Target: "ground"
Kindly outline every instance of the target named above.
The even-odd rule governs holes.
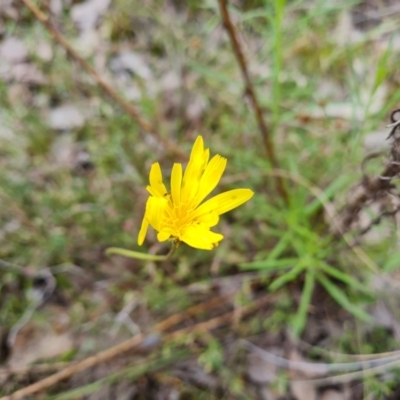
[[[397,368],[400,347],[398,214],[400,203],[396,180],[400,172],[400,143],[396,126],[399,98],[399,8],[396,1],[235,1],[75,0],[22,1],[0,0],[0,396],[0,400],[12,399],[216,399],[307,400],[398,399],[400,388]],[[213,231],[225,235],[219,246],[208,252],[181,244],[171,258],[159,262],[113,254],[106,249],[116,247],[152,255],[166,255],[172,243],[159,241],[151,228],[142,247],[136,242],[145,210],[150,166],[159,161],[168,187],[174,162],[186,164],[196,136],[201,135],[212,156],[218,153],[229,160],[224,175],[212,195],[236,188],[249,188],[256,194],[249,202],[221,216]]]

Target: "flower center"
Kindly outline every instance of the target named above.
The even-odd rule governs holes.
[[[195,208],[190,203],[186,203],[174,204],[170,198],[169,203],[164,213],[162,220],[162,225],[171,231],[172,235],[177,237],[182,236],[185,230],[193,221],[192,213]]]

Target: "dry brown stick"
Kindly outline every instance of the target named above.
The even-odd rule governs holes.
[[[119,354],[123,353],[130,350],[144,340],[146,336],[143,334],[139,334],[134,336],[130,339],[118,345],[101,352],[93,356],[87,358],[77,364],[73,364],[62,370],[39,381],[22,389],[18,390],[12,394],[7,396],[3,396],[0,400],[15,400],[22,399],[25,397],[44,390],[69,377],[76,373],[80,372],[112,358]]]
[[[40,374],[57,371],[62,369],[72,364],[73,363],[67,362],[56,362],[58,363],[40,364],[36,364],[20,367],[0,368],[0,377],[17,375],[34,374],[32,373]]]
[[[238,292],[234,291],[223,296],[216,297],[209,300],[193,306],[182,312],[172,315],[156,325],[155,329],[159,331],[166,331],[173,326],[176,325],[184,320],[189,316],[193,316],[203,311],[207,310],[211,310],[225,303]]]
[[[235,27],[231,20],[227,5],[227,0],[218,0],[219,4],[220,12],[222,16],[225,28],[227,30],[233,50],[240,68],[243,80],[244,80],[246,93],[249,97],[251,106],[253,109],[264,144],[267,155],[272,166],[275,170],[279,168],[278,162],[270,130],[266,122],[249,74],[246,59],[242,50],[240,42],[237,36]],[[287,203],[288,201],[288,196],[282,180],[279,176],[275,178],[278,190],[283,200]]]
[[[63,370],[15,392],[13,394],[1,397],[0,400],[19,400],[25,397],[44,390],[69,377],[78,372],[81,372],[100,363],[107,361],[121,354],[131,350],[142,343],[148,336],[143,334],[139,334],[126,341],[79,362],[68,367]],[[233,310],[222,315],[211,319],[176,331],[165,335],[161,338],[165,342],[175,340],[189,333],[198,333],[211,330],[220,327],[229,322],[234,320],[237,310]],[[271,301],[271,293],[255,301],[251,304],[240,308],[242,315],[246,315],[252,311],[261,307]],[[170,326],[170,323],[165,324],[168,319],[155,326],[155,332],[160,331],[160,327]]]
[[[390,157],[381,175],[373,178],[368,177],[364,174],[361,184],[355,195],[348,202],[341,213],[341,218],[340,223],[342,231],[347,231],[351,229],[351,225],[358,219],[360,211],[362,210],[369,201],[374,200],[387,193],[393,188],[392,180],[400,175],[400,138],[394,135],[392,144]],[[370,159],[379,154],[377,153],[373,153],[365,158],[363,164]]]
[[[354,221],[358,219],[359,213],[369,200],[375,199],[378,195],[391,189],[391,179],[395,178],[400,172],[400,165],[388,163],[381,176],[370,179],[365,178],[361,185],[361,190],[358,191],[356,196],[348,203],[342,211],[343,215],[341,221],[342,228],[344,231],[348,231]]]
[[[131,349],[141,343],[146,336],[141,334],[138,334],[128,340],[88,358],[80,362],[71,365],[61,371],[16,392],[11,396],[6,396],[0,399],[1,400],[19,399],[42,390],[55,384],[60,381],[69,377],[76,373],[87,369],[91,367],[114,357]],[[163,332],[185,319],[188,315],[191,316],[206,309],[209,309],[218,305],[226,301],[231,296],[218,297],[196,305],[183,312],[175,314],[169,317],[156,325],[154,329],[159,332]]]
[[[44,14],[31,0],[22,0],[28,9],[32,12],[35,17],[46,29],[61,46],[65,49],[72,59],[74,59],[102,88],[142,129],[152,135],[170,151],[172,152],[182,159],[186,159],[187,157],[177,146],[161,136],[150,123],[141,117],[135,108],[119,95],[109,83],[102,77],[98,73],[90,64],[79,55],[60,32],[55,27],[51,22],[48,15]]]
[[[237,313],[240,312],[243,317],[248,314],[254,310],[259,308],[271,302],[273,294],[268,294],[258,299],[251,304],[247,306],[239,307],[235,309],[220,316],[211,319],[207,321],[196,324],[196,325],[187,327],[171,333],[163,338],[164,341],[170,340],[174,340],[186,334],[191,333],[207,332],[213,329],[220,327],[229,322],[233,322],[236,318]]]

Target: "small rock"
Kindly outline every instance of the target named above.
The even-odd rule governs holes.
[[[331,389],[327,389],[329,390],[324,391],[321,397],[320,396],[320,400],[346,400],[346,397],[344,393],[343,392]]]
[[[26,60],[28,56],[28,52],[26,47],[24,43],[19,39],[15,37],[7,37],[3,42],[0,47],[0,59],[10,64],[17,64],[22,62]]]
[[[266,361],[259,357],[258,355],[250,353],[248,357],[248,365],[247,374],[250,380],[257,384],[268,384],[276,378],[278,371],[277,367],[273,364]],[[280,350],[276,349],[272,349],[273,354],[274,353]]]
[[[16,11],[16,6],[14,1],[12,0],[0,0],[0,17],[5,17],[5,19],[9,19],[15,21],[17,21],[19,16],[17,9]]]
[[[38,69],[34,64],[25,63],[19,64],[14,66],[11,71],[12,77],[16,82],[38,85],[46,83],[46,79],[42,73]]]
[[[86,58],[91,56],[95,54],[98,50],[100,42],[100,38],[97,30],[93,29],[91,30],[87,30],[82,33],[77,39],[74,44],[75,49],[78,51],[81,56]]]
[[[28,104],[31,102],[32,98],[32,94],[26,84],[16,82],[8,85],[8,99],[10,103],[10,105],[15,106],[21,103],[22,101],[24,104]]]
[[[197,96],[193,98],[187,106],[185,113],[188,120],[189,121],[194,124],[199,123],[204,113],[206,106],[206,102],[203,97]]]
[[[135,101],[139,101],[142,97],[142,93],[139,87],[134,83],[130,84],[132,85],[126,85],[122,90],[127,100]]]
[[[181,87],[182,83],[181,77],[174,71],[168,71],[162,79],[161,84],[163,90],[167,92],[172,91],[172,92],[176,91]]]
[[[71,10],[71,17],[74,22],[82,32],[93,30],[95,28],[97,21],[107,10],[112,0],[90,0],[88,1],[74,5]]]
[[[360,31],[356,29],[353,23],[351,12],[350,10],[343,10],[340,14],[336,28],[332,36],[332,40],[339,46],[344,47],[350,43],[352,44],[359,43],[363,39],[363,35]]]
[[[66,130],[70,130],[75,128],[79,128],[83,126],[85,122],[85,119],[78,107],[71,104],[65,104],[51,110],[50,111],[48,117],[48,123],[51,128],[62,131]]]
[[[262,400],[277,400],[282,399],[281,395],[272,389],[273,388],[265,387],[265,386],[260,389],[260,396]]]
[[[50,0],[50,10],[54,17],[55,16],[60,16],[63,10],[63,5],[62,0]]]
[[[12,347],[12,352],[8,364],[11,368],[24,367],[32,363],[37,361],[55,357],[73,349],[74,345],[71,333],[65,332],[58,334],[50,327],[45,328],[29,323],[20,330]]]
[[[391,329],[393,325],[393,323],[394,317],[392,313],[383,301],[378,301],[372,308],[370,312],[370,314],[374,317],[375,321],[374,321],[376,325],[385,328]]]
[[[35,52],[36,56],[45,62],[49,62],[53,57],[53,52],[52,47],[49,42],[45,41],[42,41],[37,44]]]
[[[369,152],[377,152],[390,149],[391,145],[391,141],[390,140],[386,140],[388,136],[389,132],[389,130],[383,131],[382,129],[381,131],[371,132],[365,135],[364,141],[364,145],[365,149]]]
[[[145,80],[148,80],[152,78],[152,73],[146,62],[144,60],[140,55],[133,52],[127,51],[123,51],[111,60],[110,65],[111,70],[116,74],[120,73],[127,72],[134,74]]]
[[[290,386],[291,392],[296,400],[317,400],[317,392],[315,386],[309,381],[294,380],[290,382]]]

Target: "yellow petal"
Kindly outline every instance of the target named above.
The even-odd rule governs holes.
[[[152,196],[156,197],[160,197],[160,193],[156,190],[155,191],[154,187],[148,185],[146,188],[146,189]]]
[[[162,228],[162,224],[164,220],[165,212],[168,205],[168,199],[164,197],[150,197],[147,202],[146,213],[148,217],[148,220],[150,224],[156,231],[160,231]]]
[[[219,215],[214,212],[211,211],[211,212],[204,214],[203,213],[200,217],[196,218],[196,221],[201,224],[210,228],[218,224],[219,220]]]
[[[206,154],[204,150],[204,145],[202,137],[198,136],[193,146],[189,161],[184,173],[182,182],[181,199],[182,202],[189,202],[197,192],[201,174],[204,167],[204,161]]]
[[[166,230],[162,230],[157,234],[157,238],[159,242],[163,242],[169,239],[171,235],[171,233],[170,232]]]
[[[175,163],[173,166],[171,177],[171,192],[173,203],[176,205],[180,205],[181,195],[182,171],[182,165],[179,163]]]
[[[200,180],[199,187],[196,196],[196,200],[193,206],[196,206],[202,202],[212,191],[217,185],[220,180],[223,173],[225,169],[227,161],[226,158],[216,155],[211,159],[206,168]]]
[[[158,162],[153,164],[152,163],[149,179],[151,188],[153,192],[152,194],[155,193],[156,195],[161,197],[165,195],[167,192],[165,185],[163,183],[162,172],[159,164]]]
[[[216,196],[211,198],[201,205],[194,211],[195,217],[199,217],[212,211],[219,215],[227,212],[239,206],[249,200],[254,194],[253,190],[247,189],[235,189],[220,194]]]
[[[207,250],[210,250],[217,246],[219,241],[223,240],[223,235],[216,233],[212,232],[207,228],[200,225],[190,225],[186,230],[184,234],[179,239],[182,241],[195,248]]]
[[[145,215],[143,219],[140,231],[138,237],[138,245],[140,246],[143,244],[145,237],[146,236],[149,224],[148,220],[145,213]]]
[[[210,151],[208,147],[207,149],[204,150],[203,157],[203,172],[206,167],[208,163],[210,155]]]
[[[204,155],[204,142],[202,136],[199,135],[196,139],[191,152],[190,159],[194,159]]]

